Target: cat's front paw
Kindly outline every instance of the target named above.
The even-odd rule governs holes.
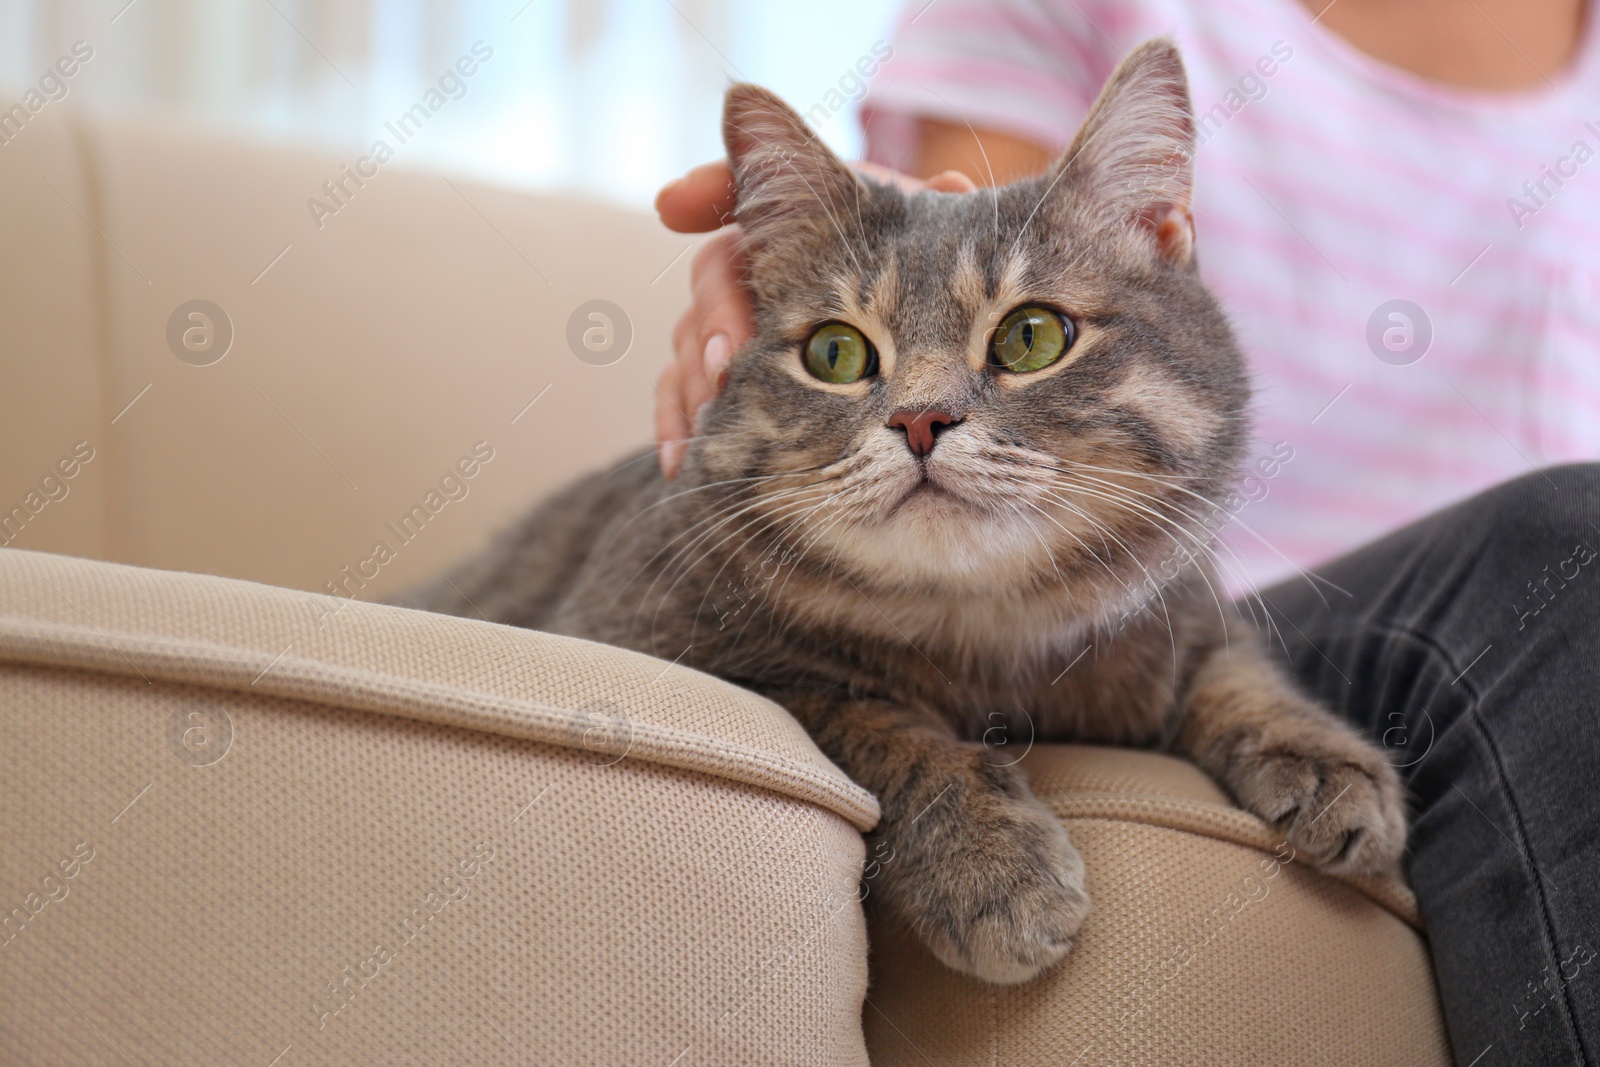
[[[1030,980],[1067,954],[1090,906],[1083,882],[1083,863],[1061,823],[1034,800],[1009,798],[979,805],[977,809],[945,817],[955,822],[939,835],[946,842],[928,876],[921,880],[912,902],[912,921],[935,956],[948,967],[993,983],[1012,984]]]
[[[1234,754],[1227,784],[1244,805],[1279,829],[1298,855],[1333,873],[1378,874],[1396,871],[1405,846],[1406,824],[1403,789],[1397,771],[1369,744],[1322,724],[1288,721],[1263,736],[1241,744]]]

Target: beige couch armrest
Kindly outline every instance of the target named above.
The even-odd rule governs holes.
[[[1232,803],[1212,780],[1188,762],[1150,752],[1041,743],[1022,762],[1034,791],[1067,826],[1084,859],[1092,909],[1071,955],[1033,984],[993,988],[941,968],[914,938],[870,910],[874,988],[864,1022],[875,1066],[998,1063],[1016,1067],[1136,1065],[1381,1064],[1445,1067],[1451,1054],[1413,894],[1399,882],[1374,879],[1338,880],[1310,868],[1267,826]]]
[[[856,900],[864,830],[878,817],[874,800],[831,765],[781,708],[723,682],[645,656],[549,635],[225,580],[12,551],[0,553],[0,775],[7,785],[0,829],[0,1037],[14,1062],[275,1062],[279,1064],[392,1061],[630,1063],[865,1062],[859,1014],[866,982],[864,923]]]

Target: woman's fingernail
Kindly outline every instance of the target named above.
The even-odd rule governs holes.
[[[705,369],[708,377],[720,388],[721,377],[731,357],[731,347],[728,337],[724,334],[719,333],[714,335],[707,341],[703,356]]]

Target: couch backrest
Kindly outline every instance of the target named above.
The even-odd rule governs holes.
[[[381,166],[365,150],[331,151],[246,140],[147,118],[89,116],[51,106],[0,147],[0,543],[171,569],[212,573],[313,590],[366,573],[365,599],[432,574],[561,482],[649,443],[654,378],[668,355],[671,322],[685,300],[690,239],[668,233],[649,217],[577,198],[529,195],[406,168],[404,144]],[[589,300],[610,300],[631,323],[632,343],[618,360],[624,328],[615,315],[609,352],[569,345],[569,319]],[[606,321],[579,317],[592,345],[605,344]],[[231,325],[232,343],[217,362],[225,320],[191,301],[209,301]]]

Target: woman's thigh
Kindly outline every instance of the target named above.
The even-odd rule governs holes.
[[[1461,1064],[1594,1063],[1600,1055],[1600,578],[1600,465],[1577,465],[1538,471],[1447,509],[1315,571],[1326,581],[1298,579],[1262,592],[1274,647],[1308,688],[1371,735],[1407,779],[1413,823],[1406,865],[1424,913],[1455,1055]]]

